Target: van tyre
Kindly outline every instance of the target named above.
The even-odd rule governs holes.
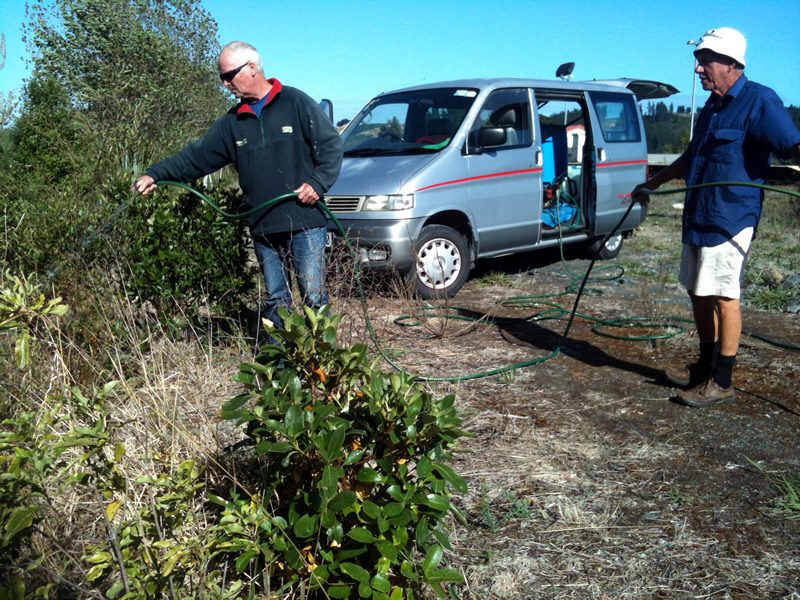
[[[604,260],[608,260],[617,257],[621,250],[623,245],[624,238],[623,233],[619,232],[612,235],[603,245],[604,236],[596,238],[591,244],[589,248],[589,258],[596,258]]]
[[[462,234],[447,226],[439,225],[430,225],[423,228],[419,237],[414,244],[415,263],[408,275],[417,295],[424,299],[447,298],[455,296],[467,280],[471,264],[467,239]]]

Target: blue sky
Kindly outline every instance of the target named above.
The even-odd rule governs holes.
[[[688,39],[696,39],[707,29],[724,25],[740,29],[748,39],[747,76],[776,90],[786,104],[800,104],[800,0],[729,0],[717,4],[686,0],[651,2],[631,0],[392,0],[203,0],[203,4],[218,22],[221,43],[237,39],[248,41],[261,51],[267,73],[318,98],[333,99],[336,119],[349,118],[376,93],[404,86],[456,78],[502,76],[552,78],[560,62],[575,61],[575,79],[634,77],[665,81],[681,89],[681,95],[671,100],[676,104],[690,105],[693,61]],[[6,35],[8,57],[5,68],[0,71],[0,92],[19,90],[28,74],[21,31],[25,13],[24,0],[0,0],[2,15],[0,31]],[[697,86],[697,103],[704,101],[705,93]]]

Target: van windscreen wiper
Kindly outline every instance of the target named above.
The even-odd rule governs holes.
[[[398,153],[399,149],[378,148],[370,147],[365,148],[358,148],[345,151],[343,156],[371,156],[394,155]]]
[[[437,153],[441,149],[429,146],[418,146],[416,147],[407,147],[390,149],[386,148],[361,148],[350,150],[344,152],[344,157],[384,156],[393,155],[391,156],[404,155]]]

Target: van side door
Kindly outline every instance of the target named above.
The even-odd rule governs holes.
[[[541,168],[537,168],[534,161],[531,95],[528,87],[495,89],[489,94],[471,125],[463,151],[467,166],[468,190],[467,198],[476,229],[476,237],[479,256],[496,256],[531,247],[538,242],[541,204]],[[494,130],[495,135],[503,131],[499,140],[495,139],[492,145],[481,146],[482,130]]]
[[[541,86],[534,89],[536,113],[536,138],[535,147],[536,164],[542,168],[543,199],[541,237],[542,241],[564,238],[571,236],[584,236],[593,228],[595,187],[593,176],[594,145],[586,95],[579,89]]]
[[[638,184],[646,180],[647,164],[647,153],[642,119],[634,95],[628,92],[598,91],[589,91],[589,104],[595,148],[596,205],[594,233],[599,235],[607,233],[616,225],[631,201],[630,192]],[[621,229],[633,229],[642,219],[641,207],[637,205],[633,209]]]

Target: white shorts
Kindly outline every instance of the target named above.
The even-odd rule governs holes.
[[[712,247],[703,247],[683,245],[679,278],[681,284],[692,294],[698,296],[717,296],[739,300],[744,279],[744,272],[753,235],[753,228],[749,227],[736,234],[732,239]]]

